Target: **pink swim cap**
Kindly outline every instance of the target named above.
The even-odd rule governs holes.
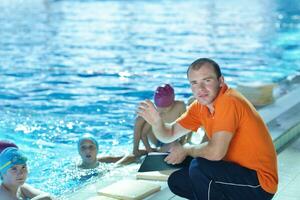
[[[171,105],[174,101],[175,97],[174,90],[169,84],[164,84],[166,85],[160,86],[158,87],[155,92],[154,97],[154,101],[156,106],[159,107],[167,107]]]
[[[0,140],[0,153],[5,149],[8,147],[13,147],[18,148],[17,145],[10,141],[6,140]]]

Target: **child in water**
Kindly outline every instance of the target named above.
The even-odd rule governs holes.
[[[99,145],[95,138],[90,134],[84,134],[78,141],[78,151],[81,158],[80,162],[77,166],[82,169],[93,169],[99,166],[100,163],[114,163],[118,164],[118,163],[122,162],[121,164],[124,164],[132,162],[134,158],[129,156],[130,157],[118,156],[112,156],[98,157],[97,154],[98,156]],[[126,162],[123,162],[123,159],[125,159],[126,157]]]
[[[27,164],[26,166],[27,159],[20,150],[14,147],[8,145],[0,154],[0,174],[2,182],[0,188],[0,194],[1,200],[31,199],[32,200],[51,200],[53,199],[50,195],[39,190],[25,183],[28,173]]]

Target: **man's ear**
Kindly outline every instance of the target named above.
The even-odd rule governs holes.
[[[221,87],[225,84],[224,77],[225,76],[220,76],[218,80],[219,82],[219,87]]]

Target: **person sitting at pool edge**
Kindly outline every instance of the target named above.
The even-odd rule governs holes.
[[[172,143],[166,144],[161,143],[154,135],[152,131],[151,126],[141,117],[137,117],[135,122],[134,133],[134,139],[133,152],[134,156],[138,157],[148,153],[157,151],[166,152],[174,143],[178,143],[178,141]],[[171,85],[166,84],[157,88],[154,94],[154,102],[161,117],[164,122],[168,123],[173,121],[186,111],[186,107],[184,102],[175,100],[174,90]],[[140,150],[139,146],[141,139],[145,147],[145,150]],[[181,144],[185,143],[185,137],[179,140]],[[151,147],[150,142],[155,146],[155,148]]]
[[[278,182],[277,156],[273,142],[267,127],[263,120],[252,104],[236,90],[229,88],[225,81],[218,64],[213,60],[206,58],[201,58],[196,60],[188,67],[187,76],[191,89],[196,100],[188,108],[186,113],[172,123],[164,124],[157,109],[150,100],[142,101],[139,107],[138,115],[142,117],[150,124],[156,137],[165,142],[171,142],[191,131],[197,131],[199,127],[203,127],[207,136],[208,141],[201,144],[196,144],[189,146],[172,146],[170,153],[165,159],[166,163],[175,164],[180,163],[188,156],[194,157],[189,166],[185,167],[172,173],[168,179],[168,186],[173,193],[181,197],[188,199],[208,199],[255,200],[268,200],[272,199],[277,190]]]
[[[26,166],[27,159],[17,148],[13,147],[6,147],[0,154],[0,174],[2,182],[0,188],[0,194],[1,200],[13,200],[20,199],[43,200],[51,200],[53,199],[50,195],[35,188],[25,183],[28,174],[27,165]]]
[[[107,156],[97,157],[99,148],[99,145],[97,141],[92,134],[84,134],[78,141],[77,146],[78,144],[78,152],[81,158],[81,161],[77,166],[82,169],[91,169],[95,168],[99,166],[100,162],[107,163],[125,164],[130,163],[134,161],[134,157],[132,156]],[[126,159],[126,161],[123,160]]]

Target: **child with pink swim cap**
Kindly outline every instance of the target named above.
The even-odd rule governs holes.
[[[174,103],[175,99],[174,89],[168,84],[167,84],[163,86],[159,86],[156,90],[154,94],[154,101],[155,105],[159,108],[165,108],[170,106]]]
[[[137,117],[135,122],[134,133],[134,141],[133,154],[136,156],[140,156],[150,152],[159,151],[167,152],[169,148],[172,143],[168,144],[164,144],[157,140],[153,133],[150,125],[141,117]],[[186,111],[186,107],[184,102],[182,101],[175,100],[175,96],[173,86],[166,84],[158,87],[157,88],[154,93],[154,102],[163,119],[164,122],[167,123],[171,122],[178,118],[182,114]],[[140,150],[139,145],[141,139],[146,149]],[[154,147],[151,146],[150,143],[153,144]],[[184,141],[179,141],[182,143]]]

